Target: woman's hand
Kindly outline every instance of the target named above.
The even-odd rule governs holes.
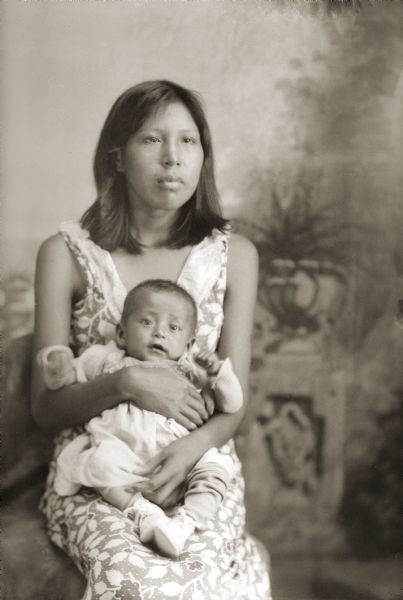
[[[120,386],[124,399],[133,401],[139,408],[151,411],[173,419],[190,431],[202,425],[209,417],[204,401],[200,394],[191,382],[171,368],[157,368],[147,369],[134,366],[125,368],[120,371]]]
[[[146,498],[164,508],[171,506],[178,502],[183,496],[184,490],[184,483],[188,474],[199,459],[204,451],[194,440],[193,435],[176,440],[166,447],[147,463],[143,473],[150,476],[150,480],[135,486]]]

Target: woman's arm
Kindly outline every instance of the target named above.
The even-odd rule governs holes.
[[[56,234],[44,242],[40,248],[37,259],[35,283],[35,330],[33,350],[32,413],[39,425],[57,430],[66,427],[83,423],[106,408],[113,406],[117,400],[117,377],[108,376],[107,378],[84,385],[78,384],[67,386],[57,391],[47,390],[42,373],[36,361],[37,354],[42,348],[53,345],[68,345],[72,305],[73,301],[83,295],[85,288],[85,281],[76,262],[62,237]]]
[[[32,407],[33,416],[39,425],[56,430],[85,423],[93,417],[125,400],[132,400],[139,406],[175,419],[190,430],[201,424],[208,416],[199,395],[189,383],[169,369],[161,369],[157,378],[155,370],[151,373],[147,370],[131,367],[98,378],[90,382],[70,385],[56,391],[47,390],[41,371],[35,359],[38,351],[47,346],[69,344],[69,337],[72,306],[73,302],[82,297],[85,291],[85,282],[79,266],[61,236],[56,235],[43,243],[38,254],[35,284],[35,329],[33,354]]]
[[[169,505],[173,498],[171,494],[184,480],[188,472],[204,453],[212,447],[220,447],[230,439],[238,429],[246,410],[248,394],[248,384],[251,355],[251,340],[257,291],[258,275],[258,254],[253,244],[239,235],[231,235],[229,248],[227,278],[227,287],[224,303],[224,322],[220,340],[219,354],[222,359],[230,356],[235,373],[240,381],[244,397],[243,407],[235,414],[216,414],[205,424],[185,437],[174,442],[160,453],[149,465],[151,470],[161,467],[144,488],[148,498],[163,506]]]

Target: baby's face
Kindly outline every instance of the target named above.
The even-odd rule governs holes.
[[[194,332],[193,314],[191,304],[179,295],[162,291],[156,292],[145,290],[140,292],[135,308],[122,325],[126,351],[129,356],[142,360],[158,362],[165,359],[178,360],[185,351],[190,346]]]

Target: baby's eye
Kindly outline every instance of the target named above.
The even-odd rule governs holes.
[[[175,332],[178,331],[180,331],[180,326],[176,324],[171,324],[170,327],[171,330]]]
[[[142,325],[146,326],[150,326],[152,323],[152,321],[151,320],[147,318],[143,318],[141,321]]]

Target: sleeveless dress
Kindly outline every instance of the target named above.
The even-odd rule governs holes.
[[[235,465],[235,476],[216,515],[213,528],[192,535],[180,557],[174,560],[159,555],[141,543],[130,519],[105,501],[93,490],[83,487],[78,494],[66,497],[59,496],[54,490],[55,460],[65,445],[83,431],[83,426],[64,430],[56,437],[54,455],[51,463],[45,492],[40,507],[46,516],[51,540],[69,555],[87,579],[87,586],[82,600],[230,600],[267,600],[271,598],[269,580],[265,564],[254,541],[245,533],[244,483],[241,472],[241,466],[232,440],[223,447],[222,451],[231,455]],[[63,223],[59,231],[84,272],[86,280],[86,291],[83,298],[73,306],[71,328],[71,346],[78,355],[94,343],[105,344],[114,338],[116,324],[119,320],[127,291],[121,281],[110,253],[102,249],[89,239],[88,233],[76,223]],[[199,316],[195,352],[204,349],[214,350],[218,342],[223,321],[223,301],[226,284],[226,265],[229,234],[215,231],[191,249],[177,282],[193,295],[198,306]]]

